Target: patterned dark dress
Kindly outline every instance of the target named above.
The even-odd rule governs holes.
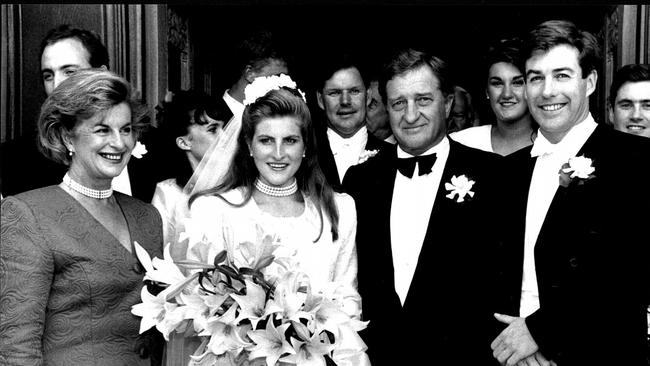
[[[0,365],[149,365],[151,361],[135,352],[140,319],[130,313],[132,305],[140,302],[143,273],[136,257],[121,245],[119,241],[78,202],[58,186],[51,186],[4,198],[1,207],[0,277]],[[125,216],[132,241],[137,241],[153,256],[162,257],[162,230],[160,216],[154,207],[126,195],[114,193]]]

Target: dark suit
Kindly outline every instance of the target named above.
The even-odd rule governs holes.
[[[360,334],[369,347],[368,352],[373,365],[410,365],[425,360],[427,365],[441,364],[483,365],[493,363],[490,347],[491,340],[498,334],[492,315],[491,287],[493,283],[494,261],[490,258],[497,245],[494,230],[490,230],[491,218],[495,216],[490,210],[493,200],[497,198],[495,180],[500,162],[499,156],[464,146],[450,139],[450,151],[439,186],[431,188],[438,190],[414,275],[403,307],[395,290],[390,231],[390,219],[397,158],[396,147],[384,150],[364,163],[350,168],[344,180],[344,189],[355,198],[358,219],[357,238],[359,292],[362,296],[363,318],[370,321],[368,328]],[[474,197],[468,201],[460,203],[446,197],[445,183],[450,182],[452,175],[465,175],[476,182],[473,187]]]
[[[650,140],[622,133],[600,125],[595,130],[578,153],[592,159],[595,177],[581,185],[560,186],[553,199],[535,245],[535,261],[539,293],[540,308],[526,319],[526,323],[541,352],[559,365],[647,365],[646,322],[650,274],[648,270],[650,240],[646,229],[650,199],[647,191],[650,187]],[[505,302],[499,310],[511,315],[518,315],[521,287],[526,209],[529,186],[536,159],[530,157],[530,146],[508,157],[513,200],[509,210],[514,231],[505,248],[509,252],[501,254],[504,279],[498,282],[503,285]]]
[[[317,153],[319,164],[329,184],[336,189],[340,189],[342,186],[339,176],[336,164],[329,142],[327,135],[327,128],[322,128],[316,130],[317,148]],[[368,150],[380,150],[391,147],[392,145],[377,138],[368,131],[368,140],[365,149]]]

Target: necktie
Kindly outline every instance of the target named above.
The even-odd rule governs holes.
[[[401,174],[408,178],[412,178],[414,171],[416,162],[418,163],[419,171],[418,175],[421,176],[430,173],[433,166],[436,160],[436,154],[431,154],[429,155],[412,157],[408,158],[399,158],[397,163],[397,167]]]

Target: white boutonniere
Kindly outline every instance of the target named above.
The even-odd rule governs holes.
[[[445,189],[452,192],[445,196],[452,200],[457,195],[456,202],[464,202],[466,196],[473,197],[475,192],[471,191],[471,189],[475,183],[475,181],[469,179],[464,175],[457,176],[453,175],[450,183],[445,183]]]
[[[143,144],[139,141],[137,141],[135,146],[131,154],[135,157],[135,158],[140,159],[148,152],[145,145]]]
[[[568,163],[564,164],[560,170],[559,175],[560,185],[567,188],[574,180],[578,185],[582,185],[586,181],[595,177],[594,172],[595,170],[592,159],[582,156],[569,158]]]
[[[379,150],[375,149],[376,150],[365,150],[360,154],[357,165],[358,164],[360,164],[366,161],[370,158],[375,156],[378,154]]]

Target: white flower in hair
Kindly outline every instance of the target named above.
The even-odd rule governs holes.
[[[300,94],[305,102],[306,102],[305,94],[299,89],[298,89],[296,84],[287,74],[281,74],[279,75],[274,75],[263,77],[258,77],[253,80],[253,82],[247,85],[244,91],[245,97],[243,103],[246,107],[247,106],[255,102],[259,98],[265,95],[272,90],[277,90],[283,87],[285,87],[297,90]]]

